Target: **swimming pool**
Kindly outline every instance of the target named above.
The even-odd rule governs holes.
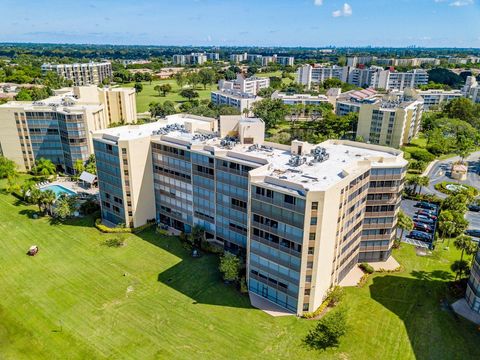
[[[78,194],[76,192],[72,190],[67,188],[60,185],[49,185],[39,189],[42,191],[50,190],[54,192],[57,198],[64,194],[69,196],[76,195]]]

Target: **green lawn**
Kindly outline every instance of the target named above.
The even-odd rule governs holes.
[[[193,260],[175,237],[160,237],[151,230],[137,235],[125,235],[126,247],[110,248],[104,245],[106,240],[116,236],[102,234],[92,227],[93,219],[76,220],[63,224],[52,224],[45,218],[35,220],[28,217],[36,207],[25,206],[12,196],[1,193],[0,198],[0,341],[0,359],[257,359],[261,357],[276,359],[480,359],[480,334],[473,325],[457,318],[442,306],[440,299],[444,296],[450,261],[459,257],[458,252],[438,250],[429,258],[416,257],[413,247],[405,246],[394,254],[406,269],[402,274],[377,274],[362,288],[348,288],[343,305],[348,307],[350,329],[338,349],[323,353],[307,350],[301,340],[316,322],[291,317],[274,318],[250,307],[248,299],[231,287],[224,285],[217,272],[217,258],[208,255]],[[32,243],[40,247],[40,253],[32,258],[24,254]]]
[[[187,100],[179,95],[180,88],[174,79],[167,79],[165,80],[156,80],[151,83],[147,82],[142,82],[143,86],[143,90],[139,93],[136,94],[137,108],[137,112],[141,113],[147,111],[148,111],[148,105],[152,102],[158,102],[162,103],[166,100],[172,101],[178,104]],[[195,89],[199,94],[198,100],[206,99],[210,100],[211,91],[217,89],[217,85],[209,85],[205,90],[203,85],[198,85]],[[167,93],[165,97],[158,94],[153,88],[157,85],[165,84],[167,83],[172,86],[172,92]],[[121,84],[122,87],[133,87],[135,83],[130,83],[128,84]]]

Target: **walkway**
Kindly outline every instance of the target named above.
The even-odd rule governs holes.
[[[455,313],[478,325],[480,325],[480,313],[473,311],[469,306],[464,298],[459,300],[452,304],[452,307],[455,312]]]
[[[372,266],[373,267],[375,271],[385,270],[388,271],[392,271],[397,269],[401,266],[393,256],[390,256],[386,261],[382,262],[369,262],[368,264]]]
[[[252,306],[259,309],[263,311],[269,315],[276,317],[285,316],[292,316],[296,314],[290,312],[276,304],[252,292],[249,292],[250,301]]]

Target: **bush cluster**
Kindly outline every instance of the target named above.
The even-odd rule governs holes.
[[[359,266],[365,273],[370,274],[374,273],[374,271],[375,271],[373,267],[367,263],[361,263]]]
[[[104,233],[137,233],[142,231],[155,225],[155,222],[150,221],[143,225],[136,228],[120,227],[111,228],[103,224],[100,218],[95,219],[95,227],[99,230]]]

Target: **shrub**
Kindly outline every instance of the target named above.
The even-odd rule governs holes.
[[[243,294],[247,294],[248,292],[248,288],[246,283],[246,279],[245,276],[242,276],[240,280],[240,292]]]
[[[148,222],[145,224],[136,228],[120,227],[111,228],[103,224],[102,223],[102,219],[98,218],[95,221],[95,227],[99,230],[104,233],[138,233],[142,231],[155,225],[155,222]]]
[[[114,247],[116,248],[121,247],[125,245],[125,241],[124,239],[120,237],[116,237],[116,238],[106,240],[105,243],[106,246],[110,247]]]
[[[477,189],[469,185],[465,184],[459,184],[461,183],[443,181],[443,182],[435,184],[434,187],[437,190],[441,192],[449,195],[451,194],[464,193],[468,195],[470,197],[476,197],[479,193]],[[452,191],[447,189],[446,186],[448,185],[460,185],[465,187],[465,189],[458,191]]]
[[[361,263],[359,266],[365,273],[370,274],[374,273],[374,271],[375,271],[373,267],[367,263]]]
[[[418,149],[413,149],[409,151],[410,154],[413,159],[427,163],[432,161],[435,159],[435,155],[429,152],[428,150],[420,148],[416,148]]]
[[[226,252],[220,259],[219,269],[222,274],[223,272],[223,277],[225,281],[237,281],[239,276],[240,265],[240,261],[238,257],[228,252]]]
[[[324,350],[331,347],[337,347],[340,339],[347,331],[346,313],[343,309],[338,311],[329,313],[319,321],[316,327],[309,332],[305,339],[305,343],[310,347],[319,350]]]
[[[82,214],[87,215],[92,214],[100,210],[100,207],[97,202],[89,199],[90,200],[88,200],[80,205],[80,210]]]
[[[329,301],[329,306],[334,306],[336,305],[343,299],[344,295],[344,289],[339,286],[335,286],[334,288],[330,289],[328,293],[327,298]]]

